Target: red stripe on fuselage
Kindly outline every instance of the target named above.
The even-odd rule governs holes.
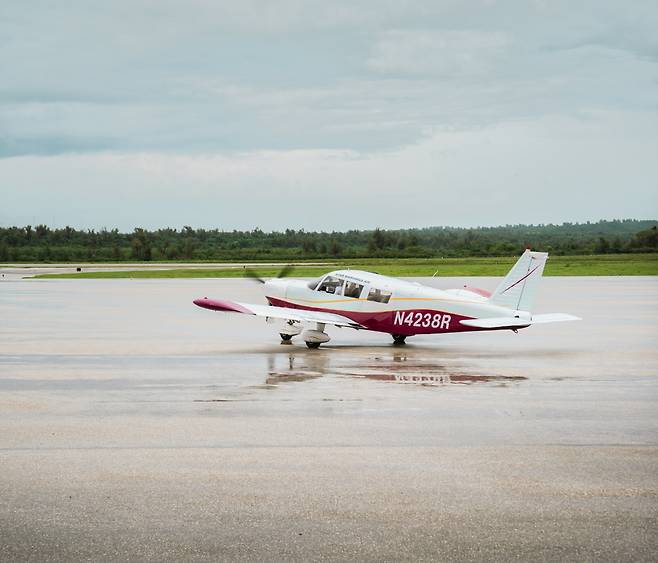
[[[475,293],[481,296],[486,298],[490,298],[492,294],[490,291],[479,288],[472,287],[468,286],[465,286],[464,289],[473,293]]]
[[[360,324],[369,330],[394,334],[408,335],[459,332],[484,330],[477,327],[470,327],[460,324],[461,320],[474,318],[451,313],[428,309],[389,310],[380,312],[372,311],[366,312],[314,307],[300,304],[273,297],[266,297],[271,305],[280,307],[337,314],[348,318]],[[405,321],[412,315],[410,325],[406,322],[395,322],[401,320],[400,314],[404,315]],[[436,323],[437,318],[439,326],[433,328],[432,323]]]

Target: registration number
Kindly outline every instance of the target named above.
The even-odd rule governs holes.
[[[414,327],[431,328],[442,330],[445,329],[449,329],[451,319],[450,315],[438,313],[431,313],[396,311],[394,318],[394,325]]]

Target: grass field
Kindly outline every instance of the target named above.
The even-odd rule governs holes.
[[[401,277],[442,276],[503,276],[518,258],[512,257],[493,258],[407,259],[378,259],[351,261],[335,261],[323,266],[298,264],[291,275],[302,277],[317,277],[333,269],[346,268],[370,270],[386,275]],[[620,254],[614,255],[569,256],[554,256],[550,258],[545,271],[545,275],[554,276],[605,276],[635,275],[658,275],[658,254]],[[202,269],[193,267],[177,268],[172,263],[172,268],[160,270],[152,269],[120,271],[110,271],[36,275],[35,278],[76,279],[163,278],[228,278],[245,276],[243,268],[238,267],[210,269]],[[279,267],[262,267],[255,264],[248,266],[262,277],[273,277],[279,272]]]

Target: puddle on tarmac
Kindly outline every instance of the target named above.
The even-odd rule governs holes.
[[[482,383],[492,383],[503,385],[518,383],[529,379],[524,376],[485,374],[480,373],[463,362],[439,362],[434,358],[420,356],[397,351],[385,356],[380,352],[364,361],[361,356],[358,361],[350,355],[337,355],[329,353],[290,353],[286,355],[272,354],[268,356],[268,374],[263,385],[258,385],[254,388],[274,388],[281,384],[311,381],[326,376],[333,376],[364,379],[373,381],[430,386],[439,386],[452,384],[467,385]]]
[[[432,374],[413,373],[397,374],[385,374],[350,374],[356,377],[363,377],[367,379],[407,384],[432,385],[440,385],[455,384],[468,385],[478,383],[490,383],[495,382],[500,384],[515,383],[528,379],[522,376],[498,376],[455,374],[444,374],[440,375]]]

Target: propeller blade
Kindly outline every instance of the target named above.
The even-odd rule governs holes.
[[[252,279],[257,282],[263,284],[265,283],[265,280],[258,275],[255,271],[249,268],[245,267],[244,269],[245,277]]]
[[[277,275],[277,278],[282,278],[286,277],[293,271],[295,267],[294,266],[289,264],[285,266],[281,269]]]
[[[258,275],[257,272],[248,267],[244,267],[244,271],[245,277],[250,278],[259,283],[264,284],[265,280]],[[294,265],[286,265],[279,271],[276,277],[281,278],[287,277],[294,269]]]

